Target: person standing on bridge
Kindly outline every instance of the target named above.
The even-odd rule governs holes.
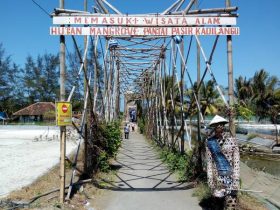
[[[224,127],[228,122],[227,120],[217,115],[216,115],[209,124],[213,129],[211,133],[206,142],[207,173],[208,183],[214,197],[224,198],[225,204],[225,209],[230,210],[237,209],[237,192],[239,188],[240,167],[239,164],[240,159],[239,154],[239,150],[238,145],[236,139],[232,137],[227,133],[224,132]]]
[[[129,131],[130,129],[127,123],[124,128],[125,139],[128,139],[129,137]]]

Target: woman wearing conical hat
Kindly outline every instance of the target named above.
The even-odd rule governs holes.
[[[207,138],[206,145],[207,171],[208,184],[211,189],[213,196],[225,199],[225,209],[237,209],[237,192],[239,188],[240,167],[239,164],[240,159],[238,145],[236,139],[230,136],[228,133],[224,132],[224,126],[229,122],[221,116],[216,115],[209,124],[213,129],[211,136]]]

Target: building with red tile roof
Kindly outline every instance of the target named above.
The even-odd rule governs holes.
[[[55,118],[54,112],[55,114],[55,104],[52,102],[37,102],[14,113],[13,114],[14,117],[19,117],[19,121],[22,122],[44,121],[48,121],[56,119]],[[48,113],[53,113],[51,114]]]

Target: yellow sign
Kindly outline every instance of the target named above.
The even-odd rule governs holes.
[[[70,102],[56,102],[56,123],[59,127],[60,126],[72,125],[72,106]]]

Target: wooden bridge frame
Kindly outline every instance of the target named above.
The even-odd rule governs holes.
[[[101,47],[100,37],[84,36],[84,55],[78,54],[81,62],[79,74],[84,73],[85,93],[85,101],[81,127],[77,128],[86,145],[87,140],[85,131],[87,127],[86,123],[87,109],[93,110],[93,112],[108,121],[119,118],[120,109],[120,95],[132,91],[136,100],[141,100],[147,111],[147,122],[152,129],[147,133],[152,137],[155,137],[164,144],[173,146],[178,145],[181,152],[185,152],[184,139],[185,133],[188,129],[185,123],[184,108],[184,83],[186,75],[190,82],[192,89],[194,85],[189,73],[187,64],[190,52],[190,47],[195,36],[197,60],[197,77],[196,81],[198,85],[197,91],[193,91],[193,98],[199,112],[197,121],[198,125],[198,140],[201,141],[200,130],[200,123],[204,121],[200,111],[200,98],[199,90],[207,72],[209,73],[227,108],[230,109],[234,103],[233,96],[233,72],[232,49],[232,36],[228,35],[226,40],[227,44],[228,84],[229,90],[228,94],[229,102],[225,99],[211,69],[211,65],[213,57],[219,37],[217,35],[210,54],[207,58],[198,35],[190,36],[190,42],[187,49],[187,53],[185,56],[185,50],[186,42],[184,38],[181,43],[175,43],[175,39],[171,37],[144,36],[140,37],[118,36],[118,37],[105,37],[105,47]],[[178,0],[173,4],[160,14],[163,15],[203,15],[237,17],[236,11],[239,8],[231,6],[230,0],[225,0],[226,4],[226,8],[199,9],[198,4],[198,0],[191,0],[184,6],[186,0]],[[65,38],[62,34],[60,37],[60,101],[66,101],[65,86],[65,77],[66,73],[65,68]],[[60,202],[63,203],[65,199],[65,127],[61,126],[61,166],[60,175],[61,179],[60,190]],[[116,14],[122,14],[120,11],[105,0],[95,0],[96,5],[93,7],[95,14],[110,14],[110,11]],[[64,8],[64,0],[59,0],[59,8],[55,9],[53,16],[69,15],[68,16],[77,14],[82,15],[91,15],[87,10],[88,1],[84,0],[84,11],[68,10]],[[168,70],[172,80],[172,87],[170,92],[172,108],[171,111],[171,125],[168,124],[167,115],[167,109],[165,101],[167,92],[164,78],[168,75]],[[174,96],[176,87],[180,93],[180,105],[181,125],[178,133],[175,134],[176,121],[175,112],[175,101]],[[95,46],[94,69],[92,70],[87,69],[87,62],[86,58],[90,41]],[[103,51],[103,58],[102,68],[98,69],[98,64],[99,58],[97,57],[98,43]],[[235,129],[233,121],[233,115],[229,115],[231,135],[235,135]],[[109,40],[112,38],[113,38],[120,44],[116,47],[109,47]],[[201,54],[205,64],[205,69],[201,77]],[[104,85],[101,90],[100,72],[97,70],[103,70],[103,78]],[[78,45],[75,36],[71,36],[78,53],[79,52]],[[167,54],[171,57],[170,63],[171,68],[167,69]],[[171,126],[171,141],[168,140],[167,129]],[[75,88],[74,86],[67,100],[71,101]],[[91,71],[93,75],[93,93],[91,93]],[[72,178],[69,190],[71,193]],[[178,80],[177,72],[181,76]],[[179,137],[182,139],[178,142]]]

